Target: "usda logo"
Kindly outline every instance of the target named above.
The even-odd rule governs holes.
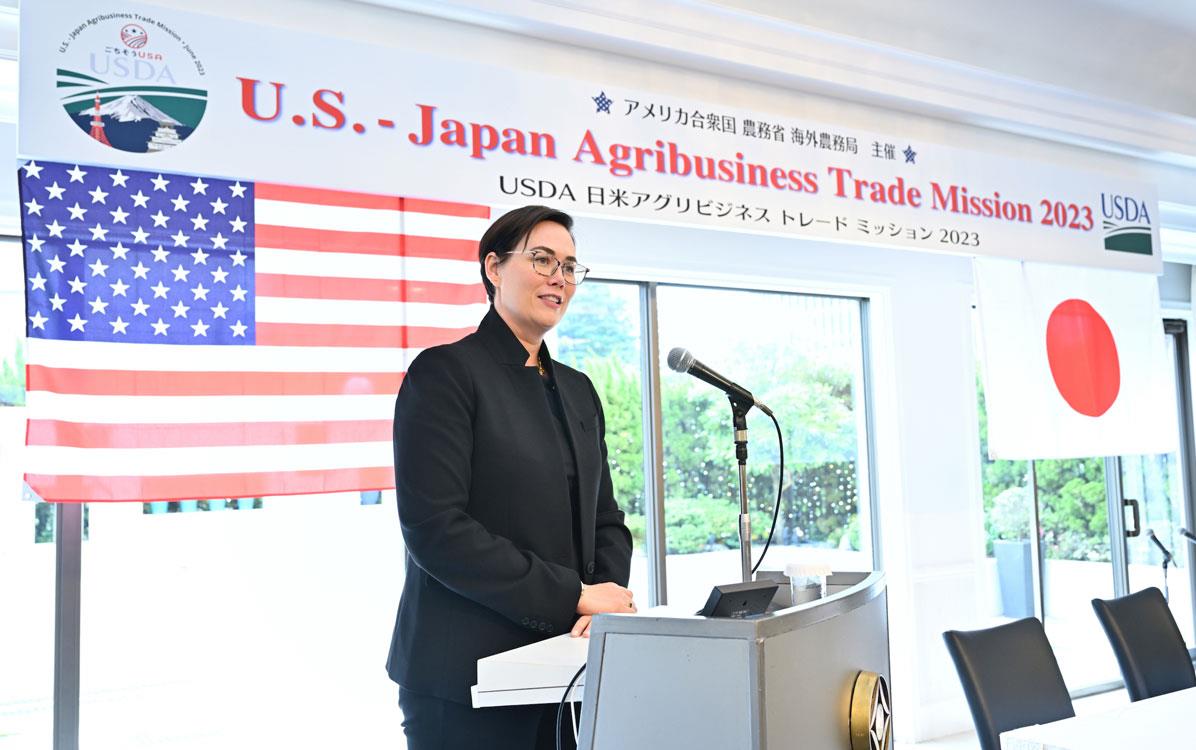
[[[203,117],[207,101],[204,67],[191,46],[176,32],[160,20],[136,13],[106,13],[84,20],[69,33],[67,42],[58,48],[57,87],[66,114],[85,135],[102,144],[122,151],[142,153],[164,151],[178,146],[195,131]]]
[[[1104,244],[1106,250],[1148,255],[1153,253],[1151,220],[1146,202],[1133,196],[1117,194],[1109,194],[1101,192],[1101,207],[1103,220]]]

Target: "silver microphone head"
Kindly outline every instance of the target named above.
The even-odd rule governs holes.
[[[672,349],[669,353],[667,359],[667,363],[671,370],[681,373],[687,373],[692,365],[694,360],[693,355],[685,348],[678,347]]]

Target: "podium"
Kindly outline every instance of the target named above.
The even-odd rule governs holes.
[[[891,746],[887,598],[883,573],[832,574],[824,598],[750,619],[710,619],[658,607],[637,615],[596,615],[586,654],[579,745],[580,750],[690,750],[694,748],[761,750],[808,748],[812,750],[885,748]],[[474,688],[475,706],[559,701],[571,676],[581,664],[581,644],[556,638],[479,661],[479,685]]]

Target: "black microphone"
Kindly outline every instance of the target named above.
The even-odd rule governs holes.
[[[1162,543],[1158,538],[1153,530],[1154,529],[1148,529],[1147,534],[1150,540],[1161,552],[1164,556],[1164,563],[1170,563],[1173,559],[1173,555]],[[1181,533],[1187,533],[1181,531]]]
[[[1179,531],[1182,536],[1191,544],[1196,545],[1196,534],[1194,534],[1185,528],[1181,528]]]
[[[754,405],[769,416],[773,416],[771,410],[752,395],[750,391],[722,376],[694,358],[692,354],[686,349],[678,347],[672,349],[668,355],[667,362],[670,369],[680,373],[688,373],[701,380],[723,391],[735,400]]]

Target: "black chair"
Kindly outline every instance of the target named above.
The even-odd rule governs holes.
[[[1040,621],[1034,618],[1025,618],[1001,626],[975,631],[945,631],[943,636],[960,678],[971,712],[982,750],[1000,750],[1000,733],[1030,725],[1049,723],[1075,715],[1070,696],[1062,677],[1056,658]]]
[[[1110,600],[1092,599],[1092,605],[1115,653],[1131,702],[1196,686],[1196,673],[1182,635],[1175,622],[1164,597],[1158,588],[1152,587],[1120,598]]]

